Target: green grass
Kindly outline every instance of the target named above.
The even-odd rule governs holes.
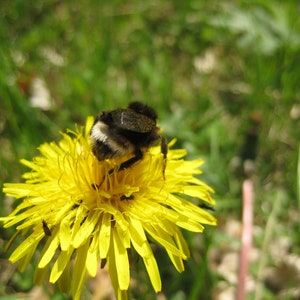
[[[93,115],[102,110],[125,106],[131,101],[140,100],[156,108],[159,114],[159,123],[168,139],[177,138],[177,147],[186,147],[190,157],[203,157],[206,162],[202,178],[215,188],[218,204],[216,212],[220,224],[218,228],[209,228],[203,236],[187,235],[192,249],[192,257],[186,266],[187,272],[178,275],[164,254],[159,258],[163,280],[163,291],[168,299],[213,299],[213,291],[222,280],[211,267],[208,255],[209,249],[231,244],[224,236],[224,226],[229,219],[241,219],[241,189],[243,174],[231,165],[234,157],[255,154],[256,171],[253,177],[255,188],[255,225],[264,230],[274,201],[283,194],[282,207],[275,217],[273,237],[289,237],[292,242],[292,253],[300,255],[299,212],[299,174],[297,178],[297,161],[299,153],[300,121],[300,30],[298,1],[160,1],[68,1],[62,2],[52,0],[32,2],[16,0],[2,3],[0,13],[0,163],[0,183],[20,181],[24,168],[17,162],[21,158],[30,159],[38,153],[36,149],[40,143],[59,139],[59,131],[74,127],[74,123],[83,124],[88,115]],[[31,106],[28,95],[20,87],[20,82],[28,82],[34,76],[41,76],[45,81],[53,99],[53,108],[44,111]],[[33,287],[21,275],[0,277],[0,296],[30,291]],[[133,290],[136,299],[151,299],[155,296],[150,287],[142,285],[145,290]],[[63,64],[57,65],[45,56],[45,49],[50,49],[63,58]],[[247,146],[247,133],[254,133],[258,140],[257,149]],[[259,250],[265,242],[262,234],[254,242]],[[1,230],[0,249],[10,233]],[[212,58],[211,64],[203,71],[203,57]],[[6,200],[0,202],[1,215],[5,214]],[[259,115],[257,122],[252,123],[253,115]],[[266,296],[270,292],[265,286],[263,292]],[[256,277],[258,269],[254,268],[252,275]],[[8,257],[2,251],[0,257]]]

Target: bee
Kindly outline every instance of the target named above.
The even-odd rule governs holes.
[[[121,108],[113,110],[100,112],[97,116],[90,132],[91,148],[93,153],[99,161],[112,158],[118,158],[132,154],[132,157],[121,163],[118,169],[120,171],[128,168],[142,159],[145,151],[149,148],[160,143],[164,161],[163,174],[164,175],[166,161],[168,149],[167,144],[167,140],[160,133],[160,129],[157,125],[157,114],[154,109],[140,102],[131,102],[127,108]],[[115,170],[110,170],[109,173],[110,174]]]

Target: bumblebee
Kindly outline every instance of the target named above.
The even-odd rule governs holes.
[[[132,154],[132,157],[122,163],[119,167],[119,171],[123,170],[130,167],[143,158],[143,153],[150,147],[161,143],[161,150],[165,162],[166,160],[168,149],[166,140],[160,133],[160,129],[157,125],[157,114],[154,109],[140,102],[131,102],[127,108],[100,112],[97,116],[90,132],[91,145],[92,151],[99,161],[112,158],[118,158]],[[109,172],[112,173],[113,169]]]

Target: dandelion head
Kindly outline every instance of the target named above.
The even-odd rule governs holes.
[[[85,128],[77,128],[73,131],[69,130],[63,134],[59,143],[44,143],[39,148],[40,155],[31,161],[22,159],[21,163],[28,167],[29,171],[23,175],[25,183],[5,183],[3,193],[22,201],[10,215],[0,218],[6,228],[16,225],[16,233],[23,235],[23,240],[13,252],[9,258],[12,263],[19,262],[19,268],[22,272],[31,260],[39,244],[43,245],[35,271],[35,282],[40,283],[47,277],[52,284],[57,282],[62,291],[67,292],[71,290],[74,299],[80,299],[81,291],[87,275],[95,277],[101,263],[107,265],[113,286],[118,299],[124,298],[129,287],[130,275],[129,249],[136,252],[143,261],[153,287],[156,292],[161,291],[161,280],[157,263],[149,242],[149,238],[164,248],[175,268],[181,273],[184,269],[183,261],[188,259],[189,251],[180,229],[196,232],[202,232],[204,228],[203,224],[215,225],[216,221],[214,217],[193,203],[191,199],[197,198],[210,204],[215,204],[211,196],[213,189],[194,176],[201,173],[202,159],[189,161],[185,160],[186,151],[182,149],[172,149],[175,141],[170,142],[166,160],[159,146],[151,147],[143,153],[143,158],[128,168],[121,170],[117,169],[131,155],[99,161],[91,150],[90,133],[94,120],[89,116]]]

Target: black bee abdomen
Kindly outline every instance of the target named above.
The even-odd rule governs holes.
[[[131,142],[131,144],[135,145],[135,148],[138,148],[149,147],[155,144],[160,140],[160,136],[155,129],[150,132],[142,133],[135,132],[124,130],[119,130],[119,134],[120,136],[124,136],[127,140]]]
[[[111,158],[115,156],[115,153],[108,145],[101,141],[97,140],[93,143],[92,148],[93,154],[96,156],[99,161],[109,158]]]

